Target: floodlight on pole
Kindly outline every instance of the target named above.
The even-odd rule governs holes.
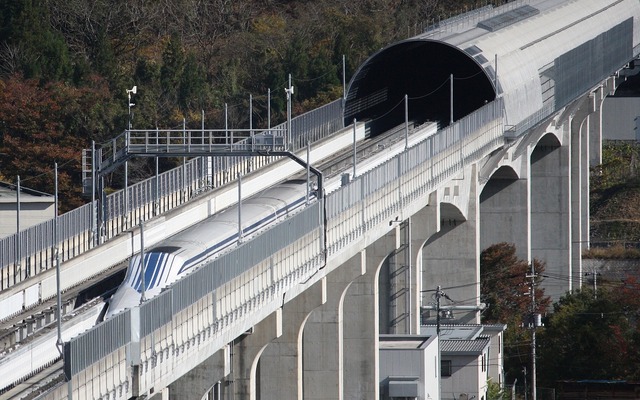
[[[287,132],[288,138],[286,138],[284,142],[285,148],[288,148],[289,142],[292,138],[291,125],[291,104],[292,96],[294,93],[294,88],[291,83],[291,74],[289,74],[289,78],[288,87],[284,89],[286,94],[287,102]]]
[[[134,85],[132,89],[126,89],[126,92],[128,96],[128,128],[130,131],[131,127],[131,107],[135,106],[135,104],[131,102],[131,95],[137,93],[137,86]]]

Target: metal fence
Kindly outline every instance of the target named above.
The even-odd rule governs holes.
[[[344,104],[342,98],[317,109],[312,113],[306,113],[292,119],[291,123],[292,133],[292,146],[291,151],[296,152],[306,147],[307,143],[314,143],[326,137],[326,132],[335,132],[344,128],[343,109]],[[278,127],[284,127],[284,123]]]
[[[479,8],[468,11],[464,11],[460,10],[460,13],[455,13],[456,15],[447,19],[438,21],[425,21],[420,27],[422,32],[430,37],[441,38],[448,35],[453,32],[474,27],[482,21],[516,9],[532,2],[529,0],[512,0],[500,6],[487,5]],[[419,35],[415,26],[414,33]],[[411,29],[409,29],[409,35],[411,35]]]
[[[171,321],[175,310],[173,303],[173,291],[169,290],[153,298],[153,301],[143,303],[140,307],[140,336],[143,337],[151,333],[160,326],[161,326]],[[200,283],[207,283],[203,280],[199,280]]]
[[[83,334],[65,343],[65,369],[69,376],[75,375],[128,343],[137,337],[143,338],[168,323],[179,313],[205,296],[213,294],[214,303],[216,289],[247,272],[257,264],[282,249],[321,227],[322,223],[322,202],[315,202],[296,214],[282,221],[269,230],[264,232],[240,245],[235,249],[217,258],[173,284],[161,294],[142,304],[134,314],[139,316],[139,326],[134,326],[138,320],[132,316],[132,310],[127,310],[100,324]],[[315,253],[309,257],[318,257],[323,249],[318,242]],[[134,333],[139,331],[139,336]]]
[[[355,179],[354,183],[341,188],[327,197],[327,219],[332,218],[355,205],[374,192],[396,181],[402,176],[417,168],[423,168],[424,164],[434,160],[436,156],[452,149],[459,152],[459,157],[455,164],[450,160],[440,160],[441,165],[433,165],[434,170],[442,172],[452,167],[459,168],[463,162],[471,162],[482,157],[488,148],[495,149],[502,141],[502,132],[482,138],[480,142],[465,146],[464,151],[461,145],[463,140],[483,127],[497,120],[502,120],[503,106],[502,98],[493,102],[442,130],[378,167]]]
[[[52,267],[55,260],[54,247],[59,248],[60,262],[64,262],[80,254],[142,222],[187,202],[193,195],[236,180],[239,174],[245,174],[275,161],[275,157],[216,157],[211,159],[211,165],[203,158],[193,159],[174,169],[130,186],[126,189],[106,196],[102,223],[97,227],[99,207],[98,201],[83,206],[57,217],[58,231],[58,242],[53,244],[55,219],[42,223],[0,240],[0,290],[4,290],[26,279]],[[342,115],[343,100],[339,99],[322,107],[291,119],[292,131],[292,151],[298,151],[304,148],[308,141],[312,143],[328,136],[344,127]],[[113,157],[118,152],[125,151],[118,144],[125,137],[121,135],[105,145],[105,151],[100,152],[106,157]],[[285,123],[272,128],[276,130],[285,128]],[[109,153],[109,148],[117,149],[115,153]]]
[[[64,360],[74,360],[74,362],[65,362],[64,368],[65,373],[68,377],[74,375],[98,361],[114,351],[130,342],[131,338],[131,311],[127,310],[104,322],[97,325],[85,334],[80,335],[70,340],[64,347]]]

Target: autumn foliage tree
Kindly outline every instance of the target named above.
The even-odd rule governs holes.
[[[81,205],[81,160],[79,149],[90,147],[89,137],[105,137],[109,134],[112,120],[108,89],[98,77],[93,81],[91,87],[77,88],[63,83],[55,82],[43,85],[32,79],[25,79],[18,76],[0,82],[0,160],[2,179],[13,183],[20,174],[24,186],[35,188],[50,193],[54,193],[54,163],[58,163],[59,170],[58,179],[61,210],[65,211]]]
[[[483,319],[487,322],[511,322],[520,321],[531,312],[530,281],[531,267],[528,261],[517,258],[515,246],[510,243],[498,243],[482,251],[480,260],[481,270],[481,288],[483,300],[490,306],[483,314]],[[544,289],[536,285],[536,313],[545,313],[550,301],[549,297],[544,295]],[[544,262],[534,259],[534,269],[537,276],[535,283],[540,284],[545,267]]]
[[[504,357],[506,375],[512,377],[520,373],[522,366],[530,364],[530,331],[522,325],[532,313],[532,304],[530,292],[530,282],[531,267],[528,261],[517,258],[515,245],[508,243],[498,243],[487,248],[481,253],[480,264],[481,293],[482,299],[488,306],[482,316],[482,323],[498,323],[507,324],[504,341],[505,356]],[[536,276],[535,297],[535,312],[541,314],[545,313],[551,302],[550,298],[544,295],[544,289],[539,286],[546,265],[538,260],[534,260],[533,265]]]

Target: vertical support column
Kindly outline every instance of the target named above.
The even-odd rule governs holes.
[[[602,149],[602,121],[600,117],[600,110],[602,102],[598,93],[602,88],[588,94],[585,106],[586,118],[586,124],[581,131],[581,138],[583,149],[582,177],[580,186],[582,202],[583,207],[580,214],[582,229],[580,238],[581,246],[580,253],[576,256],[580,258],[579,263],[579,267],[576,272],[580,275],[580,282],[583,278],[582,265],[582,250],[589,247],[590,237],[590,173],[591,167],[601,163]]]
[[[312,311],[326,302],[326,278],[323,278],[301,294],[285,303],[283,309],[283,331],[281,335],[268,345],[260,357],[260,365],[257,379],[259,383],[258,396],[259,400],[302,399],[303,387],[303,334],[307,320]]]
[[[581,245],[580,253],[576,255],[580,260],[580,264],[579,273],[582,277],[581,258],[582,250],[589,247],[590,233],[590,161],[591,145],[590,132],[592,127],[591,110],[591,103],[589,103],[589,107],[587,111],[590,114],[585,117],[585,125],[581,127],[580,134],[582,157],[581,169],[580,194],[582,206],[579,216],[581,220],[581,234],[579,238]],[[573,241],[577,239],[574,235]]]
[[[440,222],[439,231],[428,238],[423,249],[423,290],[432,290],[440,285],[450,298],[462,306],[478,306],[480,295],[480,271],[479,260],[480,250],[479,203],[477,166],[474,164],[465,169],[463,178],[451,182],[455,185],[450,190],[448,195],[444,194],[439,200],[440,214]],[[452,316],[457,323],[481,323],[478,311],[460,310],[452,310]],[[433,292],[424,292],[423,305],[426,306],[435,301],[432,296]],[[423,316],[431,323],[436,322],[436,311],[429,311]],[[449,305],[447,299],[441,299],[443,305]]]
[[[387,305],[380,305],[379,280],[381,267],[391,254],[396,250],[399,226],[393,231],[374,242],[366,248],[365,259],[366,270],[365,274],[354,281],[348,289],[344,302],[344,372],[344,399],[378,399],[380,394],[379,385],[379,343],[380,321],[380,308]]]
[[[394,241],[393,248],[388,255],[382,262],[378,283],[380,307],[379,311],[380,329],[379,334],[405,334],[411,330],[411,315],[413,311],[411,307],[411,294],[410,289],[412,284],[413,274],[410,257],[411,249],[411,242],[410,219],[403,221],[393,220],[388,223],[394,228],[389,234],[389,239]]]
[[[378,267],[372,268],[372,262],[369,258],[369,251],[374,249],[369,247],[366,260],[367,270],[365,275],[354,281],[347,291],[344,307],[344,357],[343,361],[344,369],[344,399],[379,399],[378,382],[379,378],[378,367],[379,304],[377,287]]]
[[[340,400],[344,399],[343,391],[344,387],[344,339],[343,335],[344,327],[344,300],[348,289],[352,282],[366,272],[365,257],[366,252],[362,251],[342,265],[331,272],[327,276],[327,303],[312,312],[306,324],[303,339],[303,399],[308,400]]]
[[[530,247],[529,182],[528,177],[528,169],[529,159],[526,153],[515,160],[519,167],[517,172],[507,167],[502,167],[495,172],[480,193],[480,247],[481,251],[495,244],[503,242],[512,243],[516,246],[516,254],[520,259],[531,260]]]
[[[549,275],[566,279],[546,279],[543,283],[545,294],[550,296],[555,301],[565,294],[567,287],[567,280],[571,280],[571,206],[570,183],[570,153],[569,146],[559,146],[559,143],[550,143],[554,140],[550,134],[541,139],[531,155],[531,237],[532,257],[546,261],[546,270]]]
[[[588,244],[588,171],[588,146],[585,140],[589,136],[584,132],[588,130],[588,120],[589,108],[588,99],[584,98],[569,120],[567,128],[570,142],[570,180],[571,212],[571,264],[569,272],[571,279],[568,287],[569,291],[580,288],[582,284],[582,251]]]
[[[591,166],[602,164],[602,153],[603,129],[603,122],[604,120],[603,115],[604,103],[607,96],[614,94],[616,89],[615,84],[615,76],[611,76],[603,81],[601,85],[595,93],[594,112],[598,118],[594,122],[594,128],[592,132],[592,140],[590,146],[590,162]]]
[[[168,389],[168,399],[201,400],[206,393],[211,390],[215,383],[223,380],[229,371],[228,359],[229,353],[226,347],[217,352],[208,359],[171,384]]]
[[[257,381],[256,372],[259,360],[261,355],[269,343],[282,335],[282,309],[278,309],[277,311],[258,323],[254,328],[251,334],[235,341],[232,346],[232,355],[231,353],[232,364],[230,373],[225,390],[226,392],[230,391],[238,399],[246,399],[253,400],[257,399]]]
[[[412,232],[411,237],[412,241],[411,246],[411,258],[415,278],[411,287],[412,305],[416,311],[411,321],[412,329],[411,334],[419,334],[422,320],[421,316],[422,296],[421,290],[428,288],[425,278],[430,279],[429,274],[425,272],[424,268],[427,263],[424,259],[423,250],[425,244],[430,237],[440,231],[440,209],[437,191],[430,193],[427,205],[411,217],[411,228]]]
[[[582,176],[581,166],[582,162],[581,158],[582,152],[581,147],[582,143],[580,135],[580,129],[581,123],[577,122],[572,115],[567,125],[570,143],[570,185],[571,207],[571,266],[572,264],[571,272],[572,278],[569,282],[568,290],[570,291],[581,286],[581,279],[580,272],[582,244],[579,242],[582,235],[582,220],[581,216],[582,210],[582,201],[580,188]]]

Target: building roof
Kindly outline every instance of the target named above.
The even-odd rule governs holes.
[[[45,193],[32,189],[21,186],[20,189],[20,203],[37,203],[41,202],[46,203],[53,203],[55,199],[53,195]],[[17,199],[16,193],[17,185],[0,181],[0,203],[16,203]]]
[[[487,325],[479,324],[440,324],[440,335],[442,340],[474,340],[482,336],[486,336],[491,333],[504,331],[508,325],[502,324],[491,324]],[[422,326],[421,331],[426,334],[435,334],[437,329],[436,324],[427,324]]]
[[[379,350],[390,349],[406,349],[408,350],[419,349],[427,347],[429,343],[435,340],[435,336],[431,335],[409,335],[387,334],[381,334],[379,337]]]
[[[444,355],[479,355],[490,345],[490,338],[486,337],[481,337],[473,340],[442,340],[440,346],[441,353]]]

